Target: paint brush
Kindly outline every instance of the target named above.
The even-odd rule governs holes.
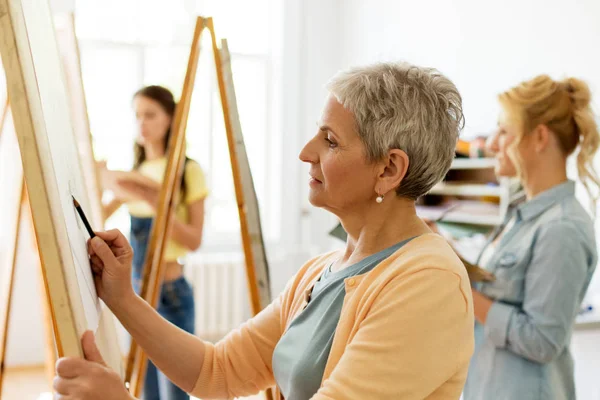
[[[72,195],[74,205],[88,232],[91,238],[93,238],[96,236],[89,223],[78,201]]]

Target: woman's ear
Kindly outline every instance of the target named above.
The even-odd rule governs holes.
[[[535,151],[539,153],[545,150],[548,146],[551,139],[551,133],[549,129],[546,125],[541,124],[536,127],[532,133],[532,137],[534,141],[534,147]]]
[[[382,194],[384,194],[398,187],[406,175],[409,165],[409,160],[408,156],[404,151],[397,149],[391,149],[389,152],[387,157],[383,160],[383,169],[378,178],[379,182],[378,187]]]

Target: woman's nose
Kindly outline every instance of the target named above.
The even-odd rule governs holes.
[[[498,134],[499,133],[495,132],[487,138],[486,142],[486,146],[485,146],[487,151],[494,154],[498,152],[499,151],[498,140]]]
[[[314,150],[314,138],[307,142],[301,151],[299,155],[299,158],[301,161],[313,164],[318,163],[319,158],[318,157],[318,152]]]

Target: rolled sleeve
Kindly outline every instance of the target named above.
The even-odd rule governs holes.
[[[487,317],[485,326],[486,334],[497,348],[505,348],[507,345],[508,334],[511,317],[516,310],[514,307],[498,302],[494,302],[489,310]]]

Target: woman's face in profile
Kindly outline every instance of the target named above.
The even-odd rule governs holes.
[[[324,208],[339,216],[342,212],[367,204],[375,199],[375,184],[377,175],[375,165],[367,161],[365,147],[356,130],[356,123],[353,114],[342,106],[333,95],[330,95],[323,110],[316,135],[305,145],[299,156],[301,160],[310,164],[309,199],[312,205]]]
[[[152,99],[139,95],[134,98],[134,107],[136,119],[138,127],[138,135],[136,139],[137,143],[141,145],[152,143],[160,143],[163,141],[171,122],[171,118],[159,103]]]
[[[498,129],[488,140],[486,144],[487,150],[492,153],[493,153],[496,161],[495,170],[496,177],[513,177],[517,176],[517,170],[513,161],[510,155],[512,144],[516,141],[515,128],[505,121],[501,120],[498,125]]]

